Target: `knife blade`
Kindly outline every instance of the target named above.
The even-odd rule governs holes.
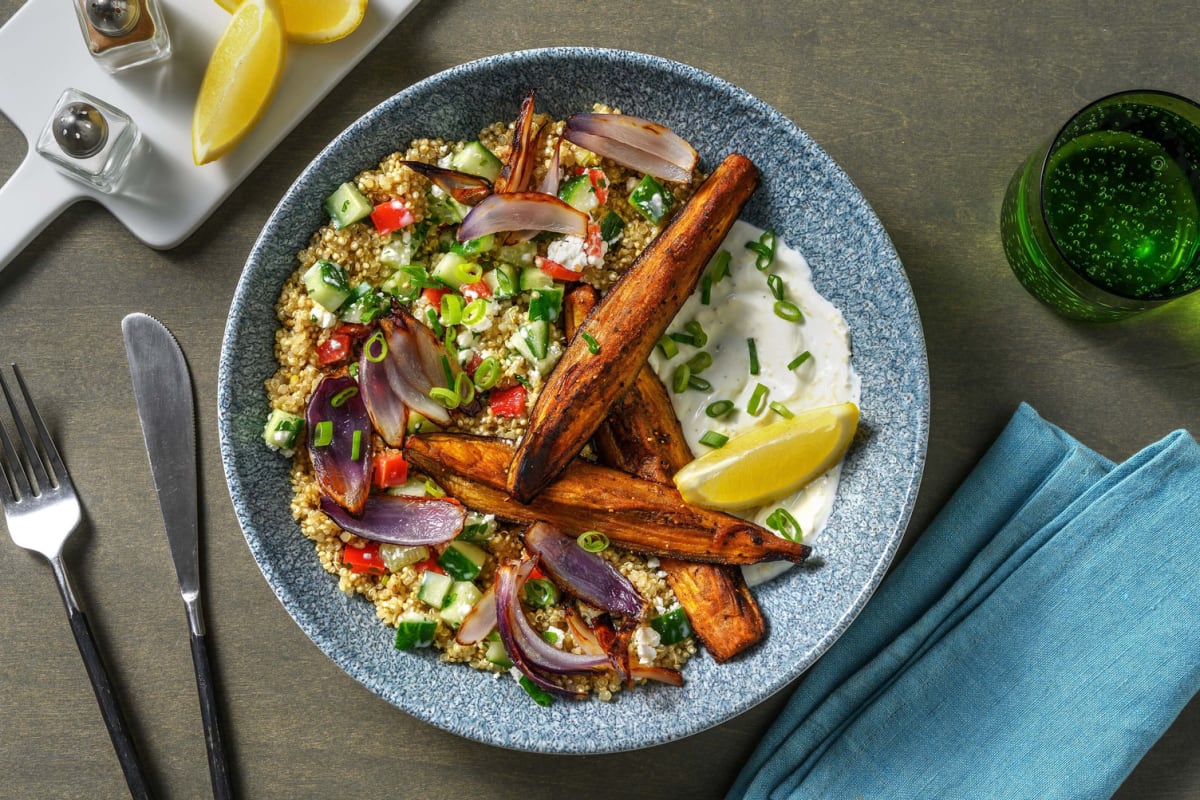
[[[146,314],[134,313],[122,319],[122,330],[139,417],[169,547],[186,611],[214,797],[224,800],[233,796],[219,722],[201,598],[198,541],[198,488],[195,431],[196,422],[190,375],[184,355],[176,339],[162,323]]]

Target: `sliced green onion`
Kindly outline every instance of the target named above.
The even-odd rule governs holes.
[[[672,387],[675,393],[681,393],[687,389],[691,375],[691,371],[687,364],[681,364],[676,367],[672,376]]]
[[[470,326],[475,325],[482,321],[486,315],[487,311],[487,300],[481,297],[473,300],[466,306],[462,313],[461,323]]]
[[[488,390],[495,386],[499,379],[501,374],[501,366],[498,360],[494,357],[489,356],[481,361],[477,367],[474,374],[474,380],[476,388],[482,391]]]
[[[713,364],[713,359],[711,355],[705,351],[701,351],[692,357],[687,363],[688,366],[691,370],[693,375],[702,372]]]
[[[359,387],[351,386],[337,393],[330,401],[330,405],[335,408],[342,406],[347,401],[359,393]]]
[[[787,368],[790,370],[794,370],[811,358],[811,352],[806,350],[800,354],[790,362],[788,363]]]
[[[448,293],[442,296],[440,304],[441,316],[441,321],[443,325],[447,326],[458,325],[462,320],[463,304],[463,300],[460,295]]]
[[[789,301],[783,300],[777,300],[774,306],[774,312],[778,317],[791,322],[800,322],[803,318],[802,313],[798,306]]]
[[[532,700],[540,707],[550,707],[553,703],[553,699],[552,695],[534,684],[528,677],[523,675],[518,682]]]
[[[778,274],[772,273],[768,275],[767,281],[769,289],[776,300],[784,300],[785,292],[785,287],[782,279]]]
[[[474,400],[475,394],[475,387],[469,375],[465,372],[460,372],[455,379],[454,388],[455,393],[459,396],[461,405],[465,405],[469,404]]]
[[[532,391],[533,387],[531,383],[525,376],[519,375],[514,375],[513,377],[517,382],[528,390]]]
[[[370,361],[376,363],[382,362],[388,353],[388,347],[386,339],[382,331],[378,330],[365,341],[363,348],[363,352],[366,358]]]
[[[698,390],[707,392],[712,391],[712,385],[710,382],[703,378],[693,374],[689,377],[688,384],[688,388],[696,389]]]
[[[447,493],[438,484],[431,479],[427,478],[424,483],[425,492],[427,496],[438,498],[445,497]]]
[[[794,413],[784,405],[775,401],[772,401],[768,404],[770,409],[785,419],[790,419],[794,417]]]
[[[352,460],[357,461],[361,457],[362,449],[362,430],[354,430],[352,438],[351,457]]]
[[[668,336],[664,336],[658,341],[657,345],[666,359],[670,359],[674,357],[678,354],[678,347],[674,340]]]
[[[758,416],[766,408],[767,402],[767,398],[769,391],[768,387],[761,383],[758,383],[753,391],[747,406],[747,410],[751,415]]]
[[[668,334],[669,339],[676,342],[695,346],[694,337],[689,333],[681,333],[675,332]]]
[[[600,346],[596,339],[589,333],[583,330],[580,334],[581,338],[586,342],[589,352],[594,355],[600,353]]]
[[[610,543],[609,539],[604,533],[592,530],[582,534],[577,538],[577,542],[580,547],[586,551],[592,553],[598,553],[606,549]]]
[[[353,378],[357,379],[359,371],[359,362],[351,362],[347,369],[349,375]]]
[[[692,335],[692,344],[696,347],[701,348],[707,344],[708,338],[702,326],[698,321],[692,320],[684,325],[684,329]]]
[[[711,263],[711,272],[713,284],[718,283],[728,275],[731,258],[731,253],[726,250],[721,250],[713,259]]]
[[[757,348],[755,339],[751,337],[747,339],[747,343],[749,354],[749,371],[751,375],[756,376],[760,374],[760,365],[758,357]]]
[[[463,261],[454,266],[454,277],[459,283],[464,285],[476,283],[482,278],[483,271],[481,266],[475,262]]]
[[[700,302],[704,305],[711,305],[712,276],[706,274],[701,277],[701,298]]]
[[[780,533],[784,538],[794,542],[801,542],[803,533],[801,527],[792,514],[786,508],[778,507],[767,517],[766,526]]]
[[[444,329],[439,320],[438,310],[430,308],[426,310],[426,318],[428,325],[437,337],[442,337],[444,333]]]
[[[726,415],[735,408],[735,404],[731,401],[727,400],[720,400],[712,403],[707,406],[705,412],[708,417],[713,418],[719,418]]]
[[[526,581],[524,585],[524,598],[527,605],[538,608],[542,608],[555,605],[560,597],[557,588],[550,580],[539,578],[534,578]]]
[[[434,387],[429,392],[430,398],[438,402],[448,409],[456,409],[460,404],[460,396],[458,392],[451,389],[440,387]]]
[[[443,368],[443,372],[448,386],[453,386],[455,378],[454,374],[451,368],[448,356],[444,355],[441,358],[441,363]]]
[[[316,423],[313,429],[313,445],[318,447],[330,445],[333,439],[333,423],[329,420],[323,420]]]
[[[728,437],[715,431],[708,430],[700,437],[699,442],[704,445],[714,448],[719,448],[728,442]]]
[[[755,266],[760,271],[766,270],[773,261],[776,235],[773,231],[767,230],[762,234],[757,242],[749,242],[745,244],[746,249],[753,250],[756,254]]]

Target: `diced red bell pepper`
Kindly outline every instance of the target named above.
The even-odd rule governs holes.
[[[327,366],[339,363],[349,358],[351,351],[351,340],[349,336],[342,334],[334,334],[317,346],[318,362],[320,366]]]
[[[535,264],[545,273],[556,280],[569,281],[578,281],[582,276],[582,272],[577,272],[566,267],[560,263],[544,257],[539,256],[535,258]]]
[[[547,579],[547,575],[546,574],[539,565],[535,565],[528,576],[528,580]]]
[[[379,235],[386,235],[412,224],[415,220],[414,215],[403,202],[398,199],[384,202],[376,206],[370,215],[372,221]]]
[[[467,373],[473,376],[483,359],[476,351],[472,350],[469,358],[464,368]]]
[[[599,204],[603,204],[607,201],[609,183],[606,174],[602,169],[596,168],[588,168],[587,173],[592,184],[596,198]]]
[[[413,564],[413,569],[419,574],[424,571],[429,571],[444,575],[446,574],[445,570],[437,561],[439,555],[435,554],[429,558]]]
[[[380,489],[386,489],[391,487],[403,485],[407,480],[408,472],[408,463],[400,452],[389,452],[375,455],[373,461],[373,481],[375,486]]]
[[[518,384],[511,387],[502,389],[493,389],[489,396],[489,406],[493,415],[500,417],[508,417],[513,418],[520,417],[525,411],[527,392],[524,386]]]
[[[473,300],[479,298],[488,298],[492,297],[493,293],[489,285],[484,281],[481,280],[475,283],[463,285],[460,290],[463,296],[469,300]]]
[[[604,245],[600,227],[599,225],[592,223],[588,223],[587,236],[585,240],[584,249],[585,254],[591,258],[601,258],[604,254]]]
[[[429,304],[436,309],[440,309],[441,300],[443,296],[452,290],[447,289],[431,288],[426,288],[422,291],[422,295]]]
[[[367,542],[365,546],[360,548],[347,545],[343,547],[342,560],[344,564],[357,574],[382,575],[388,572],[379,551],[379,544],[375,542]]]

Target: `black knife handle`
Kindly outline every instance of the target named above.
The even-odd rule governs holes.
[[[133,741],[128,724],[116,699],[114,689],[86,615],[79,607],[68,604],[68,614],[71,628],[84,662],[114,748],[125,776],[131,796],[137,800],[149,800],[152,796]]]
[[[214,797],[218,800],[231,800],[233,796],[224,745],[219,720],[212,672],[208,652],[206,635],[192,631],[190,637],[191,651],[194,664],[211,779]]]

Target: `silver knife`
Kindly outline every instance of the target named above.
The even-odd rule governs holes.
[[[123,318],[122,329],[138,412],[170,550],[187,614],[213,792],[218,800],[232,798],[230,778],[221,735],[200,596],[198,541],[198,489],[195,442],[195,416],[190,375],[181,349],[170,331],[153,317],[136,312]]]

